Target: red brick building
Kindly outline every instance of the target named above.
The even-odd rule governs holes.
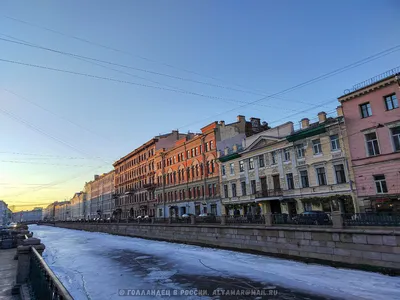
[[[169,149],[160,150],[157,154],[155,160],[155,166],[157,189],[156,187],[157,211],[157,217],[177,216],[187,213],[197,214],[210,212],[216,214],[218,213],[218,205],[220,201],[218,179],[219,181],[219,170],[216,161],[217,156],[216,139],[216,133],[217,123],[215,122],[201,129],[201,133],[197,134],[190,134],[176,142],[175,146]]]
[[[140,215],[148,215],[153,216],[155,213],[155,206],[156,202],[155,195],[155,162],[156,152],[160,149],[168,149],[174,146],[175,142],[185,136],[177,131],[171,131],[173,133],[157,136],[147,142],[120,159],[113,164],[115,171],[115,195],[114,193],[115,207],[114,216],[124,219],[136,217]]]

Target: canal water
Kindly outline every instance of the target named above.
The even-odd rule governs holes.
[[[65,229],[53,227],[32,225],[28,228],[34,232],[34,236],[40,238],[46,247],[43,257],[75,299],[105,300],[110,299],[154,299],[154,293],[162,298],[175,299],[263,299],[301,300],[344,299],[372,299],[377,300],[400,299],[400,278],[375,273],[324,266],[231,251],[179,244]]]

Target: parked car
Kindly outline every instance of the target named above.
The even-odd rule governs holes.
[[[310,225],[321,225],[328,224],[331,222],[330,218],[328,214],[322,211],[307,211],[292,217],[292,219],[295,224]]]
[[[7,226],[10,228],[16,228],[17,227],[17,223],[12,222],[13,223],[11,223]]]
[[[203,222],[215,222],[216,220],[216,216],[214,214],[210,213],[203,213],[199,215],[200,221]]]
[[[182,216],[180,217],[185,218],[190,218],[190,216],[194,215],[189,213],[187,214],[182,214]]]

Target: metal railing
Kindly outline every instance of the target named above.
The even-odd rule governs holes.
[[[226,224],[265,224],[265,217],[262,215],[258,215],[238,216],[233,216],[229,215],[231,216],[226,216]]]
[[[280,188],[276,188],[278,189],[273,189],[258,191],[256,193],[256,198],[273,197],[278,197],[283,195],[283,190]]]
[[[31,247],[31,257],[29,277],[29,282],[35,299],[42,300],[73,300],[72,296],[69,293],[53,272],[48,266],[44,260],[34,247]]]
[[[291,215],[287,214],[272,214],[271,218],[272,224],[281,225],[289,224],[290,225],[318,225],[316,226],[325,225],[332,225],[332,221],[330,216],[328,213],[320,212],[322,213],[308,214],[295,214]]]
[[[386,78],[397,74],[400,73],[400,67],[395,67],[397,68],[394,68],[385,72],[375,76],[367,80],[361,82],[357,84],[353,85],[353,87],[344,91],[344,94],[348,94],[353,92],[357,90],[372,84]]]
[[[357,213],[355,214],[343,214],[343,221],[345,226],[400,226],[400,214],[390,213]]]
[[[220,216],[206,216],[202,217],[198,216],[196,217],[195,218],[195,223],[198,224],[198,223],[201,224],[221,224],[221,220]]]

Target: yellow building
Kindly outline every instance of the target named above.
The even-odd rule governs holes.
[[[340,209],[347,212],[353,212],[353,176],[347,160],[348,147],[343,120],[340,109],[338,109],[339,117],[333,118],[327,118],[324,112],[318,113],[318,121],[311,124],[308,119],[302,119],[302,128],[294,132],[293,123],[289,122],[246,138],[241,148],[237,147],[228,155],[220,156],[221,170],[220,176],[222,203],[225,208],[225,213],[229,215],[263,214],[268,213],[292,215],[311,210],[319,210],[330,211]]]

